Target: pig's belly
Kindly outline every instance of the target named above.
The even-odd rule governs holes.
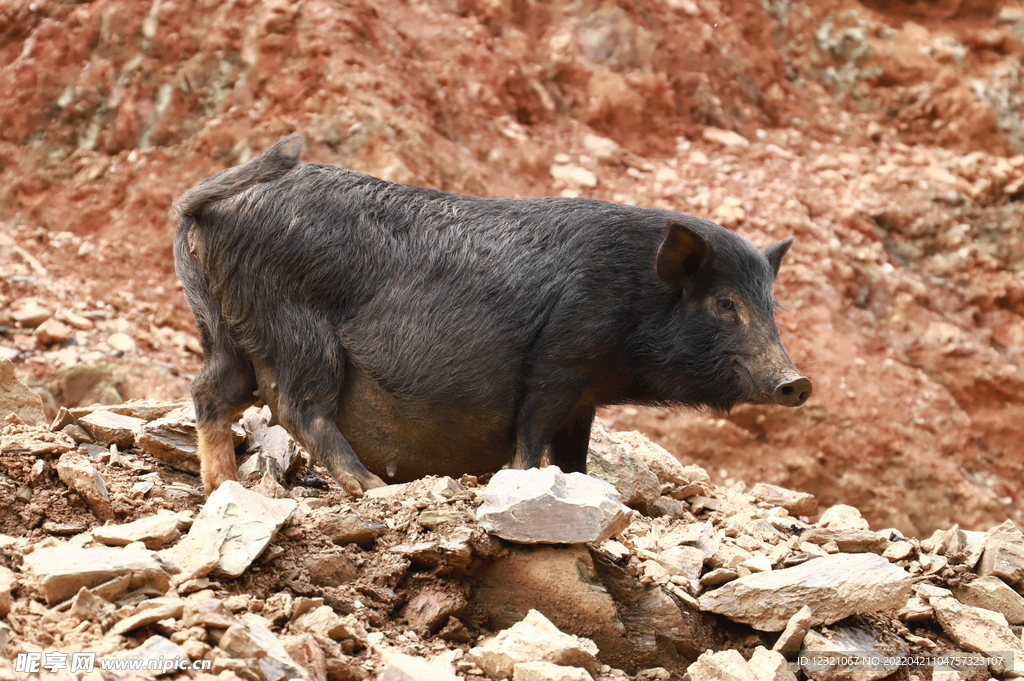
[[[428,475],[445,475],[457,478],[463,474],[477,475],[497,470],[512,460],[515,446],[511,409],[482,410],[479,405],[467,405],[446,401],[424,402],[396,398],[383,390],[371,379],[350,364],[340,396],[337,420],[339,429],[367,468],[388,483],[406,482]]]

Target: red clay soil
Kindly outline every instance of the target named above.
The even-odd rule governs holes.
[[[165,383],[144,372],[126,373],[131,393],[179,395],[199,359],[160,340],[195,330],[172,271],[173,199],[203,176],[247,159],[287,133],[304,132],[309,160],[339,164],[397,181],[491,196],[579,195],[672,208],[716,219],[761,244],[796,235],[778,283],[780,329],[794,359],[815,382],[815,395],[802,410],[744,406],[725,416],[617,406],[603,414],[620,428],[641,428],[684,460],[703,463],[717,480],[766,481],[816,493],[822,502],[858,505],[874,525],[920,534],[953,524],[983,528],[1019,513],[1024,494],[1024,223],[1024,125],[1021,121],[1024,12],[1014,5],[968,0],[902,2],[714,0],[565,1],[469,0],[288,1],[98,0],[80,5],[51,0],[9,0],[0,7],[0,225],[0,307],[18,310],[31,299],[44,304],[107,308],[129,321],[128,334],[151,341],[114,358],[120,367],[168,365]],[[21,348],[18,370],[38,383],[54,379],[63,361],[54,350],[7,335],[2,344]],[[552,163],[579,165],[597,173],[597,187],[569,185],[548,173]],[[751,145],[726,148],[702,136],[709,126],[739,132]],[[623,148],[602,162],[587,134],[611,138]]]

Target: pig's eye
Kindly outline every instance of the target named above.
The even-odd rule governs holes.
[[[721,310],[733,310],[735,306],[733,301],[729,299],[724,298],[717,301],[718,308]]]

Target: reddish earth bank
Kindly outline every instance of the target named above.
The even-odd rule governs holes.
[[[725,416],[618,407],[603,414],[620,428],[639,426],[685,461],[705,464],[717,480],[765,481],[815,493],[824,506],[840,501],[858,506],[875,525],[921,535],[952,524],[984,528],[1019,512],[1024,493],[1024,240],[1024,125],[1021,121],[1024,11],[1016,4],[970,0],[916,2],[753,0],[522,1],[516,0],[328,1],[9,0],[0,7],[0,323],[19,372],[59,403],[183,395],[198,364],[193,325],[173,275],[171,204],[176,195],[215,170],[244,161],[287,132],[302,131],[308,139],[307,159],[343,165],[398,181],[490,196],[578,195],[671,208],[711,218],[763,244],[794,234],[797,239],[778,280],[779,324],[794,360],[815,382],[815,395],[805,408],[743,407]],[[71,336],[37,334],[10,315],[35,303],[58,314]]]

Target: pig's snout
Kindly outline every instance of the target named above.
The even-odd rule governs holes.
[[[800,376],[782,382],[777,385],[774,392],[775,402],[781,405],[789,407],[798,407],[804,404],[813,392],[812,382],[807,378]]]

